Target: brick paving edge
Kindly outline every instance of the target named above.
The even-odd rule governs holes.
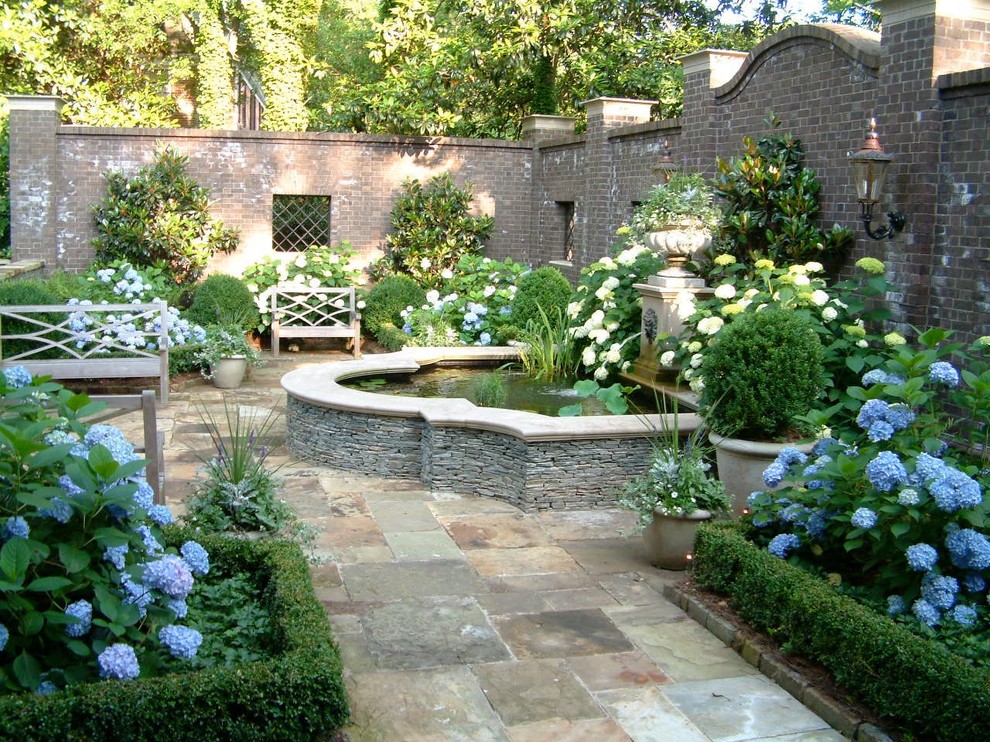
[[[689,596],[675,584],[665,584],[663,593],[665,597],[683,610],[695,621],[737,652],[740,656],[801,703],[819,716],[839,733],[856,742],[892,742],[892,738],[885,732],[873,724],[858,718],[813,687],[800,675],[742,636],[741,632],[730,622],[719,616],[702,603]]]

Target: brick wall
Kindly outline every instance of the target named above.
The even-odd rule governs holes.
[[[741,155],[743,137],[765,135],[764,119],[772,112],[804,143],[807,163],[821,180],[822,227],[837,223],[853,229],[858,239],[851,259],[871,254],[884,260],[898,291],[889,296],[901,328],[936,321],[986,335],[988,293],[986,269],[987,173],[990,169],[986,68],[990,63],[990,0],[882,0],[883,35],[840,26],[794,26],[763,42],[749,54],[709,49],[684,57],[684,112],[679,120],[648,122],[648,103],[605,98],[589,102],[587,132],[575,136],[572,123],[558,117],[530,117],[524,122],[525,142],[363,136],[359,135],[59,128],[56,103],[11,105],[11,183],[14,255],[78,270],[89,262],[93,232],[89,208],[106,193],[101,172],[111,167],[130,171],[149,161],[156,143],[169,142],[191,158],[190,174],[213,191],[216,215],[242,231],[242,249],[213,267],[234,271],[270,252],[272,194],[306,193],[332,196],[334,244],[349,239],[366,260],[373,257],[387,230],[389,212],[402,180],[450,171],[457,183],[473,183],[479,209],[496,217],[496,231],[488,246],[488,254],[538,265],[554,262],[573,280],[581,267],[608,252],[617,229],[660,176],[654,171],[665,138],[684,169],[713,174],[716,158]],[[846,156],[860,145],[870,117],[876,115],[881,142],[896,158],[888,176],[886,209],[902,210],[908,217],[906,229],[892,240],[872,241],[861,228]],[[571,265],[564,265],[565,204],[575,205],[574,255]]]

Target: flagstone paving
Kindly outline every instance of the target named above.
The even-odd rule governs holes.
[[[529,513],[493,499],[428,491],[420,482],[387,480],[292,460],[279,449],[270,461],[283,464],[284,497],[318,532],[313,552],[324,560],[312,567],[314,587],[340,644],[354,720],[347,733],[354,742],[488,742],[623,742],[728,742],[732,741],[825,742],[844,738],[662,596],[664,585],[682,576],[652,568],[638,538],[628,536],[635,523],[631,513],[617,509]],[[161,412],[160,425],[168,434],[166,500],[178,512],[196,477],[198,456],[210,453],[198,406],[222,413],[222,400],[266,410],[285,406],[278,379],[295,366],[343,357],[335,354],[299,354],[257,368],[243,388],[224,395],[204,382],[187,384]],[[274,430],[284,437],[284,419]]]

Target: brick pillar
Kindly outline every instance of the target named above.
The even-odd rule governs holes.
[[[11,253],[13,261],[44,260],[46,273],[50,273],[59,264],[56,249],[56,217],[55,204],[58,176],[56,137],[60,124],[60,113],[63,103],[58,97],[9,95],[9,152],[11,231]]]
[[[582,202],[577,205],[578,222],[576,229],[575,261],[580,265],[587,265],[606,254],[615,241],[615,231],[620,225],[610,221],[613,215],[623,213],[621,209],[614,208],[617,190],[615,186],[615,169],[609,137],[610,131],[617,128],[649,121],[651,107],[657,102],[603,97],[583,102],[587,110],[587,121],[585,159],[585,188]]]
[[[886,151],[896,156],[888,172],[882,214],[891,209],[906,213],[907,223],[904,232],[892,239],[874,243],[858,228],[859,251],[884,258],[889,268],[888,278],[904,290],[893,306],[898,323],[923,327],[927,324],[932,265],[939,257],[935,254],[942,118],[936,80],[940,74],[983,66],[988,63],[986,45],[970,43],[972,31],[985,30],[990,19],[990,0],[881,0],[878,5],[883,17],[881,33],[882,59],[876,110],[879,138]],[[863,129],[850,144],[850,149],[857,149],[868,124],[864,115]]]
[[[718,150],[718,109],[715,103],[714,89],[728,82],[740,68],[748,55],[744,52],[725,50],[705,49],[679,58],[684,71],[683,112],[681,117],[682,131],[681,143],[675,159],[683,165],[685,171],[714,175],[715,159]]]
[[[531,142],[537,146],[553,141],[574,136],[576,119],[572,117],[543,115],[529,115],[522,119],[521,124],[522,140]]]

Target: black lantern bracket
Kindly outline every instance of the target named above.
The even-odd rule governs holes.
[[[907,220],[903,213],[894,211],[887,212],[887,223],[875,230],[872,225],[874,208],[881,202],[884,176],[889,165],[894,160],[893,156],[885,152],[877,136],[875,119],[871,119],[869,132],[859,150],[847,156],[852,170],[860,206],[860,218],[867,234],[871,239],[880,240],[888,239],[903,230]]]

